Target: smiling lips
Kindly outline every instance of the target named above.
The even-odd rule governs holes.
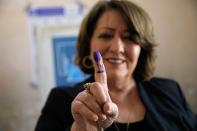
[[[112,64],[121,64],[125,62],[126,62],[126,60],[121,58],[105,58],[107,59],[103,59]]]

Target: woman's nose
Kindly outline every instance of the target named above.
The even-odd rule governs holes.
[[[124,43],[121,38],[114,38],[114,39],[111,44],[110,46],[110,50],[115,53],[123,53],[125,49],[124,44]]]

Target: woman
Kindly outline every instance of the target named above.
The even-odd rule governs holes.
[[[133,3],[128,1],[123,1],[114,0],[112,1],[99,1],[92,9],[83,20],[80,31],[78,41],[78,53],[76,58],[76,62],[83,72],[93,75],[89,79],[76,85],[72,88],[54,88],[51,92],[37,124],[36,131],[46,130],[49,131],[62,131],[66,130],[77,131],[96,131],[100,130],[113,131],[125,131],[129,130],[150,131],[189,131],[196,130],[197,121],[195,116],[186,102],[178,84],[172,80],[152,77],[154,68],[154,49],[155,45],[153,29],[151,21],[148,15],[144,10]]]

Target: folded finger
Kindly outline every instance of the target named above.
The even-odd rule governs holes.
[[[76,100],[75,99],[72,103],[72,113],[75,120],[86,118],[87,120],[96,122],[98,120],[98,116],[93,112],[86,106],[80,101]]]
[[[76,99],[80,101],[86,105],[90,110],[99,116],[99,119],[104,120],[106,119],[106,115],[103,113],[102,108],[99,104],[96,99],[93,95],[88,92],[90,91],[85,91],[81,93],[85,95],[79,95]]]

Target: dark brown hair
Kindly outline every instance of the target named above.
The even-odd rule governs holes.
[[[82,22],[81,27],[79,33],[77,44],[77,54],[75,59],[75,63],[78,64],[82,71],[85,73],[93,74],[94,73],[94,69],[92,68],[88,68],[84,65],[84,61],[83,63],[84,58],[90,55],[90,41],[96,27],[96,25],[101,15],[105,12],[111,10],[115,10],[121,12],[127,23],[129,29],[132,34],[132,37],[133,41],[139,44],[141,48],[141,53],[135,70],[133,75],[135,79],[139,81],[143,81],[150,78],[153,74],[154,70],[154,64],[155,56],[154,49],[155,45],[154,34],[152,23],[152,22],[148,14],[140,7],[133,3],[129,1],[123,0],[112,0],[110,1],[100,1],[97,3],[95,5],[85,17]],[[91,64],[90,60],[85,63],[87,64]]]

